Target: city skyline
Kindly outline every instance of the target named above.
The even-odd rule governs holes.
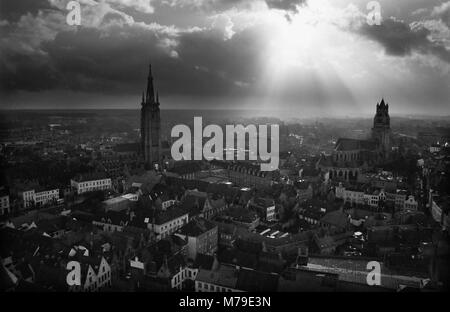
[[[242,0],[0,0],[0,209],[0,292],[171,293],[146,297],[167,309],[275,308],[280,304],[297,305],[302,292],[326,292],[445,293],[450,287],[450,0]]]

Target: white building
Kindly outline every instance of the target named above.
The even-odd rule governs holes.
[[[432,144],[429,148],[430,153],[439,153],[441,149],[441,146],[438,144]]]
[[[104,287],[111,286],[111,268],[110,266],[104,257],[102,257],[99,264],[92,265],[92,264],[84,262],[82,258],[80,264],[82,268],[81,271],[81,285],[77,286],[71,286],[70,291],[95,292]]]
[[[71,179],[71,186],[76,190],[77,194],[80,194],[94,191],[111,189],[112,187],[112,183],[110,178],[95,179],[89,180],[91,179],[79,179],[75,178],[77,179]]]
[[[162,202],[161,206],[163,210],[165,210],[170,207],[174,205],[175,205],[176,201],[177,200],[169,199],[171,200],[167,200],[163,202]]]
[[[364,199],[365,203],[374,208],[380,207],[379,206],[380,201],[385,201],[386,199],[386,194],[383,189],[379,191],[376,191],[372,194],[364,194]]]
[[[22,199],[23,203],[23,207],[26,208],[30,207],[34,202],[34,198],[35,192],[34,190],[27,190],[29,191],[25,191],[19,192],[19,195]]]
[[[2,193],[0,196],[0,215],[4,215],[10,212],[10,206],[9,195],[5,193]]]
[[[59,190],[57,187],[56,189],[44,190],[40,191],[36,191],[33,189],[19,192],[19,196],[20,196],[23,202],[23,206],[24,208],[28,208],[34,204],[37,206],[43,206],[51,202],[55,201],[55,202],[59,200]]]
[[[104,257],[102,257],[101,260],[100,265],[98,269],[97,276],[97,287],[100,288],[107,286],[111,286],[111,268],[110,266]]]
[[[339,186],[336,187],[335,192],[335,197],[338,198],[342,199],[346,202],[348,202],[352,204],[364,204],[365,202],[364,191],[360,190],[349,188],[348,189],[341,185],[343,184],[339,182]]]
[[[143,221],[147,224],[147,228],[152,231],[156,234],[156,239],[159,240],[169,236],[175,232],[183,226],[188,223],[189,219],[189,213],[183,211],[177,207],[172,206],[167,209],[162,211],[158,214],[154,220],[147,218]]]
[[[120,197],[127,199],[131,201],[137,202],[139,198],[139,194],[137,193],[127,193],[129,194],[125,194]]]
[[[418,211],[418,203],[415,199],[413,195],[409,195],[407,200],[405,200],[404,204],[404,208],[408,210]]]
[[[276,216],[276,212],[275,205],[271,205],[273,206],[267,207],[266,216],[266,220],[270,222],[271,221],[275,221],[277,220]]]
[[[342,199],[346,202],[353,204],[366,204],[376,209],[379,205],[380,201],[386,201],[394,203],[396,209],[404,209],[407,204],[411,205],[411,207],[415,206],[417,210],[417,203],[412,195],[407,200],[406,196],[406,192],[402,190],[397,190],[395,193],[391,192],[387,192],[383,189],[377,190],[372,193],[368,193],[363,190],[358,189],[354,188],[346,188],[340,183],[335,189],[335,197]]]
[[[195,280],[195,292],[241,292],[237,288],[238,272],[234,266],[225,264],[219,265],[213,264],[213,268],[210,270],[200,268]]]
[[[217,251],[218,245],[218,226],[211,222],[202,218],[194,219],[177,231],[176,235],[183,239],[188,241],[187,252],[187,256],[191,259],[195,260],[199,253],[206,255],[213,255]]]

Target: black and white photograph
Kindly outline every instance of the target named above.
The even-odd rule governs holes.
[[[0,293],[70,293],[100,293],[160,293],[148,296],[179,311],[268,309],[282,304],[284,296],[302,293],[446,293],[450,286],[450,0],[0,0]]]

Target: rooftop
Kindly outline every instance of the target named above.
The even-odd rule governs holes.
[[[335,148],[336,151],[343,151],[364,150],[371,150],[375,148],[375,143],[374,141],[366,140],[362,140],[346,138],[339,138],[337,142]]]
[[[222,264],[214,271],[210,270],[200,269],[195,280],[200,282],[204,282],[217,285],[230,288],[235,289],[238,278],[235,266]]]
[[[80,174],[73,178],[72,180],[76,181],[77,182],[82,182],[98,180],[108,179],[107,174],[102,172],[95,172],[97,173],[92,173]]]
[[[197,219],[192,220],[181,228],[182,229],[179,229],[178,233],[192,237],[197,237],[203,234],[204,233],[209,231],[216,227],[216,225],[209,221],[205,219],[201,218]]]

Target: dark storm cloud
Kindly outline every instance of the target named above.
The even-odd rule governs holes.
[[[160,0],[155,3],[156,6],[163,6],[168,4],[172,6],[196,7],[201,9],[207,12],[217,12],[224,11],[230,9],[234,7],[239,7],[244,8],[248,5],[259,1],[267,4],[268,8],[273,9],[283,10],[287,12],[294,13],[298,13],[298,6],[302,6],[306,4],[308,0],[204,0],[200,1],[178,0]]]
[[[48,9],[52,9],[52,7],[48,1],[49,0],[0,0],[0,20],[6,20],[9,22],[14,22],[20,19],[20,17],[29,13],[34,15],[40,10]]]
[[[359,31],[365,36],[380,43],[385,49],[386,53],[390,55],[401,56],[409,55],[413,52],[417,52],[423,54],[432,54],[447,62],[450,62],[450,51],[441,43],[437,41],[433,41],[429,38],[430,32],[426,27],[418,23],[414,23],[409,25],[404,22],[390,18],[385,20],[378,26],[372,26],[364,23]]]
[[[444,3],[439,6],[437,6],[433,9],[432,14],[433,16],[437,17],[445,24],[449,27],[450,27],[450,1]]]
[[[301,6],[305,5],[307,1],[305,0],[265,0],[265,1],[270,9],[271,8],[283,10],[295,13],[298,13],[298,7]]]
[[[81,28],[76,31],[60,31],[53,40],[42,43],[41,48],[45,56],[22,55],[18,54],[4,56],[2,63],[1,83],[3,91],[22,90],[32,91],[50,89],[70,89],[76,91],[137,94],[144,88],[148,61],[152,61],[158,89],[165,94],[216,95],[238,93],[257,75],[258,53],[262,48],[263,42],[257,35],[260,29],[250,28],[225,41],[222,31],[211,29],[171,33],[170,28],[152,29],[145,26],[130,25],[112,26],[108,30],[92,28]],[[104,24],[117,22],[121,17],[111,12],[103,20]]]
[[[70,89],[76,91],[99,92],[134,93],[140,90],[145,80],[147,67],[143,60],[152,60],[156,73],[158,86],[162,92],[173,94],[206,95],[236,94],[248,91],[258,75],[261,60],[258,56],[264,49],[264,41],[260,35],[264,30],[257,27],[251,27],[225,40],[223,32],[216,29],[207,29],[170,33],[164,25],[159,29],[152,29],[147,25],[128,25],[119,11],[106,13],[98,27],[83,27],[76,30],[64,28],[57,31],[54,38],[44,38],[41,43],[22,49],[20,44],[15,47],[5,45],[0,62],[0,90],[8,92],[16,90],[35,91],[57,89]],[[11,39],[22,33],[14,34],[16,22],[20,17],[29,13],[34,15],[41,9],[51,8],[47,0],[22,0],[18,1],[0,0],[7,13],[8,18],[12,23],[2,27],[12,34]],[[269,7],[294,12],[297,4],[303,4],[306,0],[265,0]],[[206,5],[212,5],[222,9],[242,3],[249,3],[255,0],[214,0],[202,2]],[[36,25],[44,24],[48,16],[37,17]],[[33,25],[29,24],[28,29],[33,29]]]
[[[264,49],[266,43],[260,34],[264,33],[264,28],[259,26],[254,26],[236,34],[228,40],[223,40],[223,35],[220,31],[200,32],[196,32],[183,35],[180,39],[179,53],[182,60],[191,66],[197,67],[199,71],[207,72],[222,77],[231,84],[235,82],[252,83],[258,74],[258,71],[263,60],[259,57]]]
[[[2,57],[0,61],[0,90],[7,91],[19,90],[38,91],[48,89],[52,89],[60,84],[60,73],[49,65],[47,58],[37,55],[29,56],[31,55],[18,54],[8,55],[2,54]]]
[[[160,13],[161,6],[154,1],[150,3],[156,14],[142,13],[142,18],[137,19],[131,12],[141,12],[136,1],[128,1],[118,5],[116,0],[109,0],[98,4],[82,4],[84,24],[79,28],[66,25],[64,6],[60,6],[61,12],[44,10],[37,14],[39,8],[31,6],[19,6],[8,13],[9,23],[0,23],[0,31],[8,30],[0,38],[0,91],[10,91],[11,97],[16,97],[25,91],[44,91],[31,93],[28,105],[45,105],[52,94],[73,90],[72,94],[82,94],[90,99],[87,105],[98,106],[97,99],[105,96],[118,102],[123,98],[138,98],[145,87],[149,61],[153,66],[155,85],[162,97],[171,96],[179,99],[173,106],[192,105],[221,107],[225,103],[242,103],[249,98],[259,104],[261,99],[295,106],[304,103],[324,103],[323,109],[330,103],[357,103],[352,97],[353,89],[359,92],[360,85],[356,84],[349,88],[349,78],[332,68],[322,72],[315,72],[316,66],[282,68],[277,75],[272,53],[274,48],[270,43],[277,32],[265,30],[271,24],[270,19],[264,20],[266,14],[279,18],[284,13],[294,18],[297,10],[307,2],[290,0],[225,0],[190,1],[205,6],[187,13],[183,24],[175,20],[186,11],[183,0],[172,0],[181,4],[176,10],[167,5]],[[364,43],[368,39],[381,43],[387,54],[403,56],[416,52],[424,54],[432,53],[449,62],[449,53],[443,45],[430,37],[438,31],[425,28],[426,23],[406,23],[388,18],[381,27],[342,23],[341,29],[354,39],[355,32],[364,35],[360,38]],[[444,103],[447,97],[445,82],[434,67],[425,72],[421,66],[415,67],[417,59],[409,57],[405,62],[410,62],[413,74],[397,83],[396,78],[388,77],[392,71],[385,73],[387,78],[375,74],[367,80],[367,85],[390,84],[395,90],[397,86],[415,86],[407,93],[417,102],[417,86],[421,85],[420,92],[425,103],[426,98]],[[260,3],[257,7],[263,13],[261,23],[257,12],[255,23],[241,20],[243,14],[253,15],[246,3]],[[442,6],[432,17],[437,22],[445,17],[446,7]],[[369,60],[375,51],[362,49],[361,60]],[[264,5],[264,1],[270,9],[283,11],[268,13]],[[242,102],[229,100],[234,96]],[[276,74],[272,78],[270,70],[274,70]],[[34,102],[40,96],[41,104]],[[366,19],[362,13],[357,18]],[[347,48],[338,53],[346,54]],[[236,10],[225,11],[235,6]],[[345,68],[349,73],[354,68]],[[312,53],[311,58],[317,57]]]

